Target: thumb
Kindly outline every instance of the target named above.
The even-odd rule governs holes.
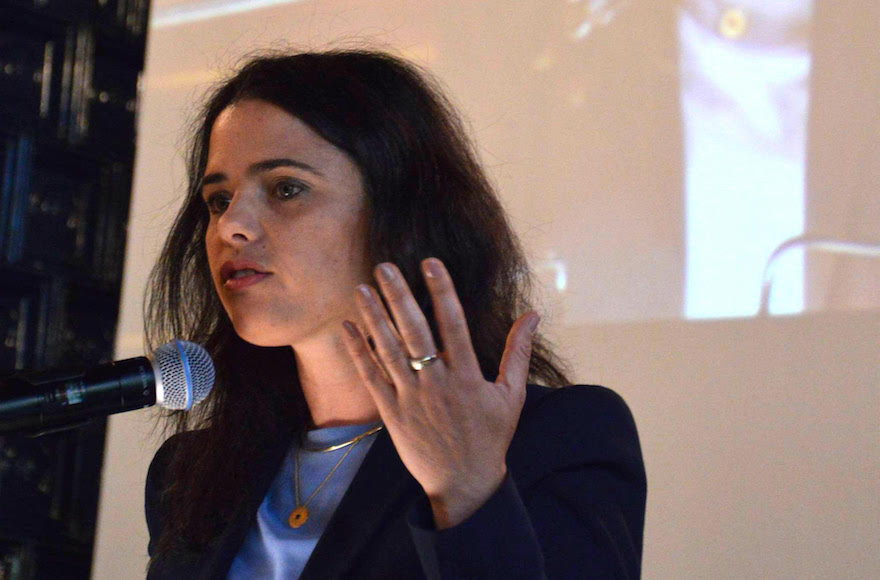
[[[499,375],[495,383],[503,384],[513,390],[524,389],[527,381],[532,348],[532,337],[541,317],[536,312],[532,311],[517,319],[507,337],[505,348],[500,364]]]

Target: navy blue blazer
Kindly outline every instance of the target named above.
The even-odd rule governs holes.
[[[640,572],[646,493],[646,479],[636,428],[631,413],[622,399],[611,390],[596,386],[572,386],[556,390],[529,384],[525,405],[507,456],[508,475],[498,491],[468,519],[455,527],[436,532],[428,499],[415,479],[405,469],[385,429],[378,435],[315,548],[300,578],[304,580],[327,579],[453,579],[476,578],[531,579],[637,579]],[[224,579],[292,442],[284,440],[268,452],[233,518],[205,552],[152,561],[147,579]],[[146,484],[146,516],[150,535],[149,552],[152,557],[163,524],[159,498],[164,472],[180,434],[165,442],[151,462]]]

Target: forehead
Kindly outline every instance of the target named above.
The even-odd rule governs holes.
[[[328,169],[348,169],[355,167],[346,154],[325,140],[301,120],[273,104],[258,100],[245,100],[233,104],[222,111],[213,125],[209,139],[207,172],[247,165],[260,160],[285,157],[298,158],[310,164],[319,164]]]

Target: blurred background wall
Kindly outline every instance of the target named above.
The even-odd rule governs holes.
[[[880,263],[877,246],[880,241],[880,147],[880,10],[872,0],[810,1],[535,0],[528,2],[449,0],[154,0],[139,110],[139,130],[116,358],[143,353],[141,306],[146,278],[184,193],[186,128],[204,91],[254,49],[381,48],[410,59],[434,73],[463,114],[540,282],[544,329],[570,359],[577,381],[614,387],[630,403],[640,429],[649,483],[643,578],[876,578],[880,573]],[[109,421],[93,578],[140,578],[147,562],[142,490],[149,460],[161,441],[152,410],[116,415]]]

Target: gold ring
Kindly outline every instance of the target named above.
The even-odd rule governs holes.
[[[409,358],[409,363],[412,369],[417,372],[423,369],[439,359],[439,354],[435,354],[424,357],[418,358]]]

